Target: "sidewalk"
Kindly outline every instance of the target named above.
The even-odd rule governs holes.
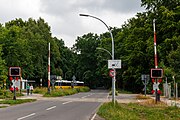
[[[33,93],[31,96],[31,94],[27,95],[27,93],[23,93],[24,95],[25,96],[21,96],[16,99],[35,99],[40,100],[44,98],[42,94],[37,94]]]
[[[161,101],[168,105],[169,106],[176,106],[180,108],[180,99],[176,100],[171,100],[165,97],[161,97],[160,100]],[[150,97],[153,99],[155,99],[155,96]]]
[[[180,108],[180,99],[178,100],[170,100],[167,98],[161,98],[161,102],[162,101],[168,105],[169,106],[176,106]]]

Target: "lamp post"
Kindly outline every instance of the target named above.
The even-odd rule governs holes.
[[[95,49],[106,51],[112,58],[112,54],[106,49],[99,47],[98,47]]]
[[[112,55],[112,60],[114,60],[114,41],[112,33],[110,28],[104,21],[97,17],[91,15],[85,14],[79,14],[80,16],[89,17],[96,19],[102,22],[107,28],[110,34],[112,41],[112,52],[111,57]],[[112,76],[112,102],[115,103],[115,80],[116,82],[115,78],[115,74],[113,78]],[[115,73],[115,69],[113,67],[113,69]]]

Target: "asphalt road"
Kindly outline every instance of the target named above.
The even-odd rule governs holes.
[[[32,103],[27,103],[0,109],[0,120],[89,120],[94,114],[101,103],[106,101],[107,99],[108,101],[108,92],[103,90],[92,90],[92,91],[85,93],[79,93],[74,95],[62,97],[46,99],[42,99]]]

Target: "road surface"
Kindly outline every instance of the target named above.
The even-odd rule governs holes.
[[[107,101],[108,99],[108,91],[100,90],[92,90],[92,91],[85,93],[79,93],[74,95],[62,97],[52,98],[46,99],[48,98],[42,98],[42,99],[32,103],[28,103],[12,106],[5,108],[1,108],[0,111],[0,120],[89,120],[94,114],[101,103]]]

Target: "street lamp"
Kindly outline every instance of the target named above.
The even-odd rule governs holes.
[[[104,21],[97,17],[91,15],[85,14],[79,14],[80,16],[89,17],[96,19],[102,22],[107,28],[110,34],[112,41],[112,52],[111,57],[112,55],[112,60],[114,60],[114,41],[112,33],[110,28]],[[115,80],[116,82],[115,78],[115,74],[113,78],[112,76],[112,102],[115,103]],[[115,73],[115,69],[113,67],[113,69]]]
[[[112,55],[108,50],[103,48],[98,47],[95,49],[106,51],[112,58]]]

